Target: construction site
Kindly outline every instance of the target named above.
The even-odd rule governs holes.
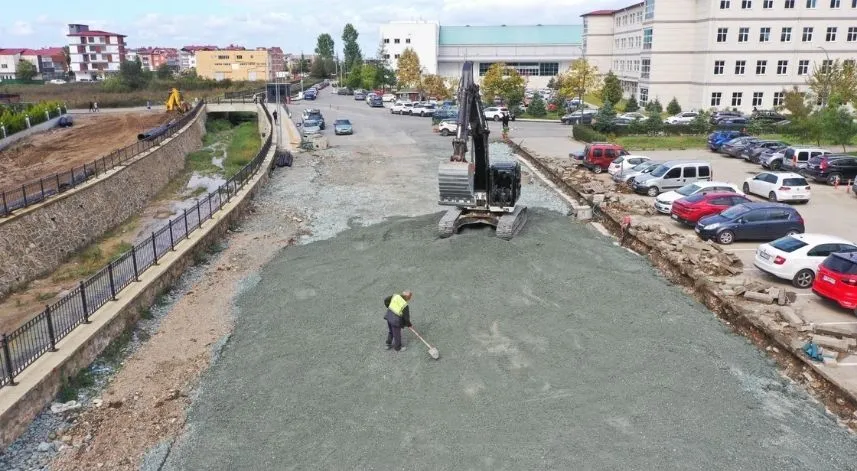
[[[741,277],[742,261],[710,244],[694,242],[645,218],[649,215],[564,162],[520,157],[526,151],[476,130],[492,163],[484,199],[463,200],[459,179],[466,149],[434,133],[420,118],[400,119],[345,97],[326,96],[325,120],[348,118],[354,125],[354,135],[330,137],[328,149],[297,152],[291,165],[265,172],[242,217],[230,222],[220,242],[194,254],[182,276],[165,287],[137,321],[47,407],[0,457],[1,466],[58,470],[313,469],[703,469],[715,461],[717,469],[852,469],[856,458],[852,400],[722,306],[716,309],[698,293],[717,287],[742,295],[760,321],[778,323],[779,312],[794,305],[792,294]],[[215,159],[244,133],[240,124],[206,124],[206,134],[187,161],[205,177]],[[403,328],[403,350],[386,349],[385,297],[413,290],[409,306],[413,326],[427,343]],[[508,224],[493,213],[521,215],[525,207],[527,217]],[[282,119],[276,132],[294,133],[291,121]],[[598,211],[599,223],[589,224],[584,209]],[[290,106],[294,117],[315,104]],[[444,233],[444,221],[453,221],[454,233]],[[448,212],[437,198],[456,203]]]

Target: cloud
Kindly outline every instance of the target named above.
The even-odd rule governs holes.
[[[17,36],[29,36],[33,34],[34,30],[32,26],[29,22],[19,20],[14,22],[9,30],[9,34]]]

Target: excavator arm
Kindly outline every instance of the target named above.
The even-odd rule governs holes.
[[[462,75],[459,85],[458,93],[459,111],[457,119],[457,133],[453,141],[453,154],[449,160],[453,162],[467,162],[468,144],[469,137],[473,139],[474,191],[487,191],[489,165],[488,142],[490,132],[485,119],[479,88],[474,79],[473,72],[473,62],[465,62],[462,69]]]

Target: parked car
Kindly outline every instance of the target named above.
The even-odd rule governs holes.
[[[347,88],[343,87],[337,89],[337,95],[346,95],[353,94],[353,91]]]
[[[619,145],[607,143],[591,143],[584,148],[582,165],[596,173],[601,173],[609,168],[611,163],[619,156],[630,155],[627,151]]]
[[[628,118],[617,117],[612,120],[613,127],[614,126],[619,127],[623,127],[628,126],[634,121]]]
[[[743,159],[754,164],[753,159],[755,155],[756,159],[765,150],[775,148],[781,148],[786,147],[789,145],[781,141],[771,140],[760,140],[744,147],[739,156]]]
[[[683,112],[676,115],[668,117],[663,121],[667,124],[676,125],[686,125],[692,122],[699,116],[699,112]]]
[[[750,136],[745,136],[734,139],[723,145],[720,150],[720,153],[735,158],[739,158],[744,150],[749,147],[752,146],[761,141],[759,138]]]
[[[410,114],[416,116],[425,117],[432,116],[436,109],[436,105],[429,103],[422,103],[414,106],[411,110]]]
[[[786,117],[772,110],[756,110],[751,115],[751,119],[754,121],[773,123],[780,122],[786,120]]]
[[[310,89],[306,89],[303,93],[303,99],[306,100],[316,100],[318,92],[317,89],[313,88],[308,88]]]
[[[312,120],[317,121],[319,125],[321,130],[324,130],[326,126],[325,120],[321,111],[318,109],[309,108],[304,110],[302,114],[302,120]]]
[[[672,203],[670,215],[672,219],[689,226],[694,227],[701,218],[719,213],[728,208],[738,204],[753,202],[748,198],[740,194],[733,192],[698,192],[694,194],[677,200]]]
[[[736,185],[729,183],[721,182],[704,181],[688,184],[678,189],[662,193],[656,197],[654,204],[655,210],[663,214],[671,214],[673,202],[679,199],[699,193],[718,192],[718,193],[729,192],[743,195]]]
[[[354,100],[357,101],[362,101],[366,99],[366,94],[362,92],[356,92],[355,90],[354,96]]]
[[[612,161],[608,169],[608,174],[613,175],[625,172],[642,163],[650,160],[650,157],[635,155],[622,155]]]
[[[386,93],[382,95],[382,101],[385,102],[391,102],[395,101],[396,97],[394,94],[390,93]]]
[[[722,128],[737,129],[742,129],[749,125],[750,121],[746,118],[742,117],[728,117],[717,120],[717,126]]]
[[[631,184],[635,177],[651,172],[655,168],[663,162],[650,160],[641,163],[624,172],[614,174],[612,178],[614,182],[619,183]]]
[[[854,156],[842,154],[829,154],[811,157],[802,173],[806,176],[818,182],[826,182],[832,185],[847,181],[852,181],[857,179],[857,160]]]
[[[648,173],[634,178],[632,188],[637,193],[655,197],[664,191],[680,188],[688,184],[700,181],[710,181],[713,173],[710,163],[699,160],[675,160],[662,163]]]
[[[315,135],[320,135],[322,130],[320,124],[317,120],[309,119],[302,121],[301,126],[301,134],[305,137],[309,137]]]
[[[345,134],[349,135],[353,134],[353,127],[351,122],[347,119],[338,119],[334,121],[334,129],[335,135],[345,135]]]
[[[410,114],[410,110],[413,108],[414,104],[413,102],[405,101],[397,101],[391,106],[390,110],[391,114],[400,114],[398,115],[406,114]]]
[[[836,302],[842,307],[853,311],[857,316],[857,253],[848,252],[846,253],[833,253],[824,260],[818,268],[818,272],[812,287],[812,291],[819,296]]]
[[[493,106],[484,109],[483,112],[485,119],[497,121],[501,121],[504,114],[508,115],[510,120],[514,121],[514,116],[510,112],[508,108],[502,107]]]
[[[841,238],[822,234],[809,234],[805,233],[787,236],[759,246],[756,251],[754,265],[760,270],[782,279],[789,280],[795,287],[804,289],[812,287],[819,266],[830,254],[838,252],[857,252],[857,244]]]
[[[372,94],[367,100],[367,102],[370,107],[376,108],[382,108],[384,107],[384,103],[381,97],[375,94]]]
[[[805,203],[809,201],[811,196],[811,189],[808,183],[804,177],[796,173],[786,172],[764,172],[749,178],[743,184],[742,189],[745,194],[753,194],[767,198],[772,202],[779,201],[791,201]]]
[[[725,111],[718,111],[713,113],[709,119],[709,123],[713,125],[717,124],[719,120],[730,118],[740,118],[745,116],[741,112],[735,111],[723,110]]]
[[[707,140],[710,151],[719,151],[724,144],[734,139],[743,135],[740,131],[734,130],[718,130],[710,133]]]
[[[639,112],[628,112],[618,116],[621,118],[627,119],[633,121],[633,120],[637,120],[644,121],[648,119],[648,117],[646,114]]]
[[[697,222],[695,230],[702,240],[713,240],[721,244],[727,245],[740,240],[772,240],[786,236],[805,232],[804,221],[800,214],[793,207],[780,203],[751,202],[739,204],[731,207],[718,214],[702,218]]]
[[[597,111],[593,110],[578,110],[571,113],[569,113],[561,117],[561,123],[566,125],[579,124],[592,124],[595,114],[596,116]]]
[[[777,152],[783,151],[788,147],[788,143],[779,142],[775,142],[764,145],[758,145],[749,150],[742,153],[742,157],[746,160],[751,163],[759,164],[763,158],[769,159],[771,155]]]
[[[774,153],[768,159],[760,158],[760,164],[765,168],[776,170],[787,168],[791,171],[795,171],[805,167],[811,156],[828,154],[833,152],[816,147],[796,146],[791,146],[780,153]]]
[[[440,122],[438,126],[439,133],[443,136],[447,136],[452,135],[457,133],[458,128],[457,121],[452,119],[445,119]]]

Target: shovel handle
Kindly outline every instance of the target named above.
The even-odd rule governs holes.
[[[421,340],[428,348],[432,348],[432,347],[426,340],[422,338],[418,332],[412,327],[409,327],[409,330]]]

